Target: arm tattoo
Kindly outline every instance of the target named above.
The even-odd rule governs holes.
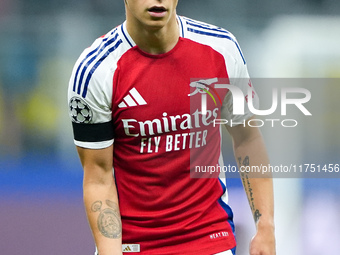
[[[119,210],[118,205],[112,201],[108,200],[104,201],[108,207],[109,208],[102,209],[102,201],[97,201],[92,204],[91,209],[94,213],[99,211],[100,213],[97,220],[97,225],[99,230],[104,236],[112,239],[116,239],[120,237],[121,237],[122,232],[122,228]]]
[[[254,203],[253,190],[250,183],[248,173],[246,172],[241,172],[241,176],[242,182],[248,196],[249,203],[252,211],[255,222],[256,223],[262,215],[259,210],[259,209],[256,208]],[[239,165],[248,166],[250,165],[250,161],[249,156],[246,156],[243,160],[243,162],[241,157],[238,158]]]
[[[262,216],[258,209],[257,209],[254,214],[254,217],[255,223],[258,222],[259,218]]]

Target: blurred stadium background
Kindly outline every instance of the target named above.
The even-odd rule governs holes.
[[[123,1],[103,0],[75,0],[71,1],[31,0],[0,0],[0,244],[1,254],[27,255],[32,254],[93,254],[93,243],[82,204],[82,170],[73,144],[71,127],[67,111],[66,93],[71,69],[80,52],[97,38],[124,20]],[[236,35],[247,59],[250,76],[260,78],[312,78],[311,89],[313,101],[311,106],[313,117],[307,121],[303,118],[298,128],[288,130],[264,128],[264,134],[273,164],[307,163],[326,164],[340,164],[340,124],[339,115],[340,77],[340,0],[288,0],[284,1],[216,0],[212,1],[186,0],[179,3],[178,14],[215,24],[227,29]],[[278,254],[303,255],[323,254],[338,255],[340,250],[340,221],[339,178],[279,178],[275,181],[277,247]],[[254,233],[251,215],[239,179],[229,179],[230,202],[234,210],[239,246],[237,255],[246,255],[249,240]],[[229,143],[226,147],[226,162],[233,162]],[[263,88],[258,87],[259,94],[266,92]]]

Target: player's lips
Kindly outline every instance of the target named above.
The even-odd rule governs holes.
[[[154,6],[148,9],[149,14],[153,17],[160,18],[165,16],[167,12],[167,9],[165,7],[159,6]]]

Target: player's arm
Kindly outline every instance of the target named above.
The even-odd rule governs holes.
[[[76,147],[84,170],[83,187],[84,203],[89,223],[98,249],[99,255],[122,255],[122,234],[121,219],[119,211],[117,192],[112,169],[113,153],[113,144],[109,147],[104,149],[88,149]]]
[[[241,177],[249,202],[256,225],[256,233],[250,244],[250,255],[274,255],[275,253],[274,215],[273,194],[273,185],[271,175],[266,175],[241,172]],[[269,165],[269,161],[264,142],[261,134],[258,128],[240,125],[232,127],[226,126],[232,138],[235,157],[239,167],[239,169],[249,166]]]

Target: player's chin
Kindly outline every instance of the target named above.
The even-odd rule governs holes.
[[[150,27],[154,26],[155,27],[163,27],[167,25],[170,19],[169,13],[166,13],[166,15],[160,17],[152,16],[147,14],[147,16],[145,20],[145,24],[149,26]]]
[[[161,29],[166,26],[166,21],[162,20],[150,20],[150,21],[146,23],[147,27],[152,30],[157,30]]]

